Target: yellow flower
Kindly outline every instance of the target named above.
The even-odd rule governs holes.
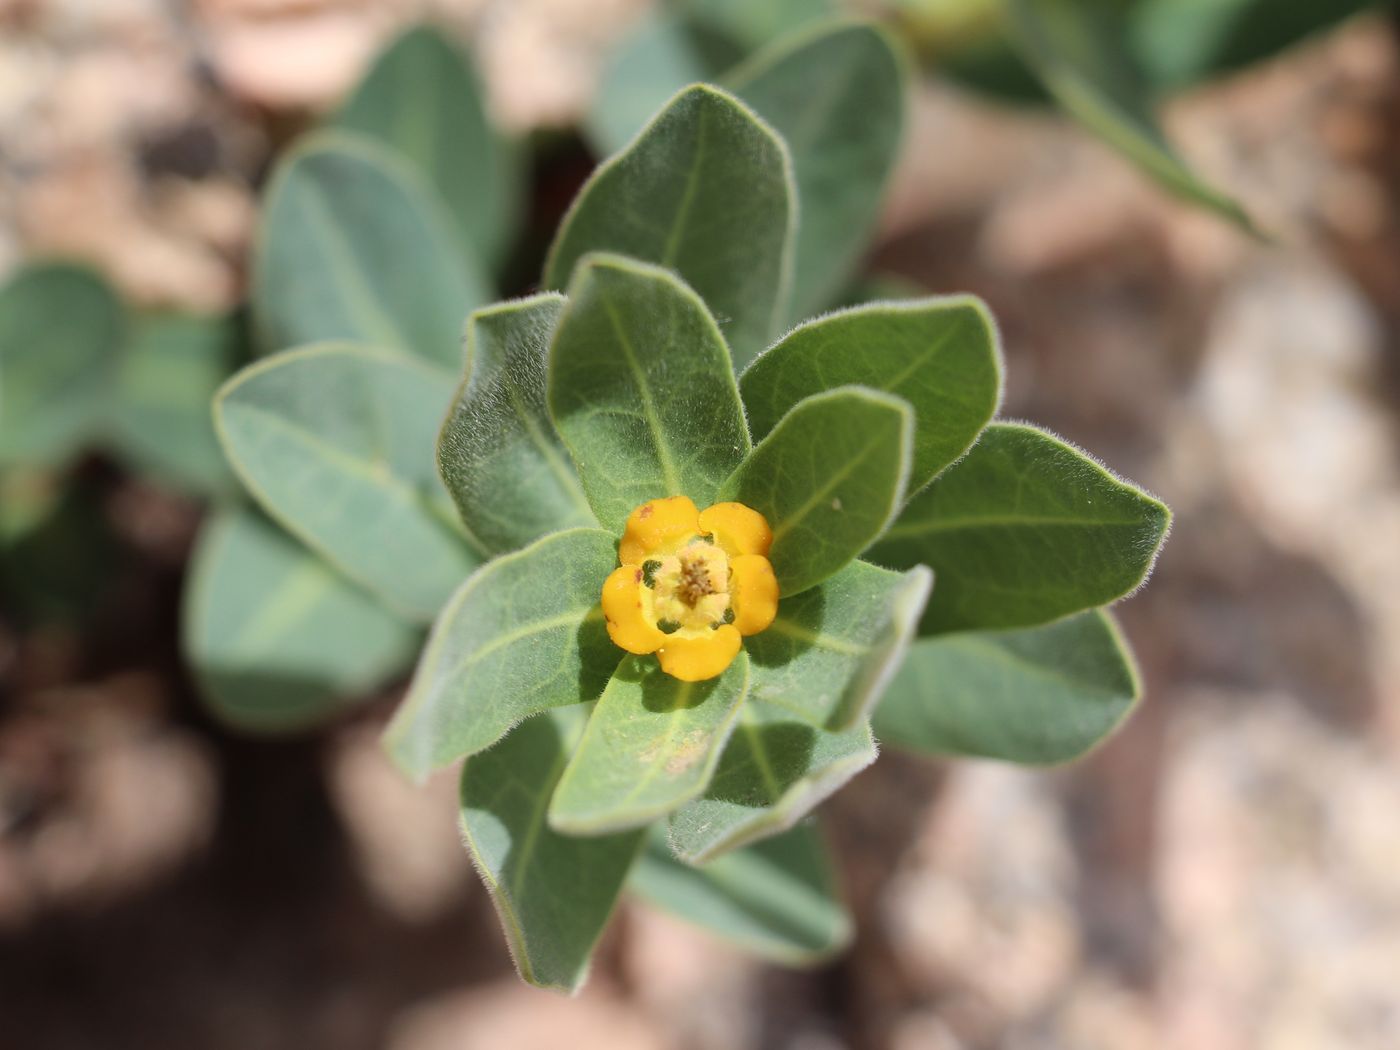
[[[745,505],[731,502],[715,504],[701,513],[685,495],[644,502],[630,514],[619,547],[620,567],[609,575],[602,588],[602,606],[611,638],[619,647],[636,654],[656,653],[663,671],[681,680],[698,681],[716,677],[728,667],[741,648],[741,638],[765,630],[776,617],[779,592],[773,569],[766,556],[773,538],[765,517]]]

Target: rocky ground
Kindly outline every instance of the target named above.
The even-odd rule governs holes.
[[[487,903],[456,840],[450,782],[420,793],[387,769],[374,740],[393,695],[319,739],[277,744],[230,737],[202,716],[174,651],[180,568],[200,510],[92,460],[79,466],[119,543],[120,573],[84,631],[0,632],[0,1045],[25,1050],[101,1047],[476,1048],[1011,1048],[1015,1050],[1362,1050],[1400,1046],[1400,694],[1400,354],[1400,48],[1394,28],[1377,18],[1178,103],[1170,129],[1199,167],[1243,197],[1273,240],[1258,244],[1167,200],[1084,135],[1048,118],[1000,112],[931,82],[922,86],[874,265],[938,291],[978,291],[1001,318],[1009,368],[1007,412],[1049,425],[1163,496],[1178,512],[1174,533],[1150,587],[1122,609],[1150,691],[1120,736],[1075,768],[1039,772],[971,762],[934,764],[889,754],[826,807],[861,932],[852,951],[819,972],[795,975],[757,965],[658,914],[631,908],[608,939],[588,990],[568,1001],[517,984]],[[426,7],[408,0],[0,0],[0,271],[34,253],[90,258],[140,302],[214,309],[238,301],[257,185],[272,149],[341,91],[392,26]],[[566,125],[583,105],[608,42],[645,4],[638,0],[440,0],[428,6],[472,38],[500,120],[514,129]]]

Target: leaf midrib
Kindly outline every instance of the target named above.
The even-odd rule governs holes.
[[[897,523],[887,530],[881,540],[921,536],[930,534],[988,527],[1013,527],[1017,526],[1038,527],[1101,527],[1140,526],[1146,523],[1142,519],[1078,518],[1043,515],[1022,515],[993,514],[931,519],[903,524]]]

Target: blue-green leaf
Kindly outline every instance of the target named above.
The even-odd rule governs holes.
[[[1117,478],[1085,455],[1044,431],[1020,424],[989,425],[972,451],[914,499],[870,555],[871,560],[898,568],[922,563],[933,568],[939,584],[920,625],[922,633],[1031,626],[1117,600],[1137,588],[1149,572],[1168,528],[1170,513],[1162,503]]]
[[[64,263],[38,263],[19,270],[0,291],[0,465],[20,464],[58,466],[92,440],[101,422],[105,396],[125,333],[126,318],[121,302],[96,272]]]
[[[594,837],[573,837],[551,830],[545,819],[546,805],[582,729],[583,709],[557,709],[526,720],[494,747],[466,760],[461,778],[461,824],[466,844],[502,921],[517,969],[524,980],[540,987],[574,991],[585,981],[593,949],[613,910],[646,834],[641,830]]]
[[[777,618],[767,630],[747,638],[745,644],[752,661],[753,699],[780,706],[816,727],[838,732],[863,724],[893,674],[915,630],[933,584],[932,573],[920,566],[900,575],[857,560],[820,585],[780,602]]]
[[[673,857],[661,834],[651,836],[627,886],[645,901],[763,958],[788,966],[811,965],[825,960],[848,945],[852,931],[851,919],[837,896],[835,867],[817,829],[805,824],[696,868]]]
[[[185,598],[183,646],[207,704],[217,717],[235,727],[264,732],[287,732],[306,728],[332,717],[406,667],[421,634],[284,533],[246,510],[223,512],[205,525],[193,555]]]
[[[586,258],[578,268],[550,350],[548,401],[555,424],[574,460],[593,511],[605,529],[620,533],[630,511],[648,500],[671,495],[688,495],[701,509],[711,503],[720,486],[751,448],[741,403],[722,338],[699,296],[666,271],[620,257],[603,255]]]
[[[773,530],[773,543],[769,554],[783,597],[795,595],[837,573],[859,555],[884,531],[903,501],[910,466],[914,417],[907,401],[869,388],[850,386],[816,394],[796,403],[722,487],[719,498],[741,502],[764,515]]]
[[[789,318],[802,319],[830,306],[843,289],[867,245],[899,147],[903,122],[905,80],[903,66],[892,39],[874,25],[844,22],[820,27],[780,42],[724,78],[726,83],[782,136],[790,151],[800,207]]]
[[[446,210],[402,159],[372,140],[346,132],[322,133],[311,136],[282,160],[272,178],[258,230],[253,262],[252,301],[265,353],[312,342],[344,339],[424,357],[457,371],[461,360],[461,325],[467,313],[491,299],[488,284],[453,242]]]
[[[229,318],[159,313],[136,319],[120,364],[110,405],[112,438],[121,454],[139,469],[194,493],[216,496],[236,489],[236,483],[217,441],[210,416],[210,400],[232,369],[238,350],[239,328]]]
[[[741,378],[741,390],[754,436],[761,437],[769,433],[790,409],[806,396],[854,383],[903,397],[914,410],[913,457],[908,489],[915,492],[967,451],[995,412],[1001,396],[1001,360],[995,324],[983,303],[970,295],[860,305],[802,324],[753,362]]]
[[[443,201],[456,238],[469,260],[498,261],[507,246],[519,208],[521,177],[514,154],[496,134],[485,111],[482,88],[467,56],[437,28],[421,25],[408,29],[385,49],[333,119],[335,125],[376,138],[409,161]]]
[[[544,287],[563,290],[582,256],[595,251],[616,252],[675,270],[697,293],[720,321],[737,366],[745,363],[774,336],[786,316],[796,215],[795,193],[787,149],[778,136],[737,99],[711,85],[694,85],[677,94],[628,148],[599,167],[581,191],[564,220],[548,257]]]
[[[868,723],[841,733],[831,733],[816,728],[784,707],[752,699],[743,708],[738,725],[704,794],[672,813],[668,838],[675,853],[688,863],[703,863],[744,845],[785,831],[876,759],[876,749]]]
[[[874,725],[881,741],[925,753],[983,756],[1027,764],[1061,763],[1080,756],[1113,731],[1128,716],[1141,692],[1128,649],[1109,615],[1094,609],[1044,626],[1008,631],[964,632],[917,640],[875,714]]]
[[[436,769],[491,745],[523,718],[546,709],[597,699],[622,655],[608,637],[599,603],[602,583],[617,561],[613,537],[596,529],[575,529],[550,535],[521,550],[489,561],[463,584],[439,614],[406,697],[386,732],[385,745],[397,765],[420,780]]]
[[[460,529],[432,463],[436,429],[453,391],[450,378],[437,370],[401,356],[344,345],[323,345],[281,354],[246,368],[224,386],[215,403],[216,424],[225,451],[240,477],[267,512],[344,571],[410,617],[427,621],[482,557]]]
[[[510,551],[558,529],[596,524],[571,461],[552,424],[546,403],[547,350],[552,332],[565,301],[562,296],[548,293],[476,311],[468,321],[466,342],[467,372],[438,439],[437,458],[440,473],[468,529],[492,552]]]
[[[749,662],[742,650],[721,676],[702,682],[685,682],[669,676],[651,657],[629,657],[621,664],[591,714],[587,728],[550,803],[549,822],[557,831],[585,835],[644,826],[705,791],[749,689]]]

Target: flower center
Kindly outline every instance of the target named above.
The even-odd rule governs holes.
[[[705,538],[696,538],[675,553],[647,561],[643,567],[643,578],[648,588],[643,599],[656,625],[665,633],[705,631],[732,621],[729,560],[723,550]]]

